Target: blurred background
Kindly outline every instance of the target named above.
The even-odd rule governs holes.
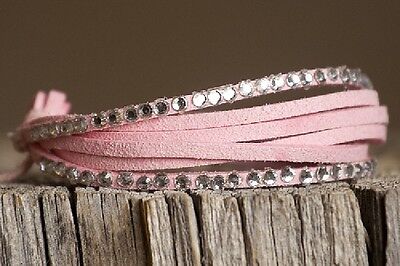
[[[267,74],[302,69],[346,64],[353,67],[359,67],[369,74],[380,94],[381,101],[389,107],[391,119],[389,143],[377,152],[392,161],[399,160],[400,140],[400,90],[398,86],[400,75],[400,1],[320,1],[230,1],[199,1],[195,3],[188,1],[99,1],[95,4],[81,1],[52,1],[44,2],[12,1],[0,3],[0,134],[0,168],[8,168],[16,158],[11,151],[11,146],[5,137],[5,133],[15,128],[21,121],[35,92],[54,88],[65,91],[73,105],[73,112],[85,113],[144,101],[163,96],[170,96],[248,78],[260,77]]]

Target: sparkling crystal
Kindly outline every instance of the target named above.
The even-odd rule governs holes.
[[[280,89],[285,85],[285,81],[283,76],[279,74],[280,75],[274,76],[272,77],[271,82],[273,90],[275,90],[276,91]]]
[[[122,187],[128,187],[132,185],[134,180],[132,174],[128,172],[123,172],[118,175],[117,180],[118,185]]]
[[[260,93],[264,93],[271,89],[272,89],[272,83],[270,79],[266,77],[262,78],[257,81],[257,89]]]
[[[359,82],[360,80],[360,85],[367,89],[373,89],[373,85],[371,81],[367,75],[363,73],[360,74]]]
[[[107,116],[108,120],[110,124],[117,124],[121,122],[122,118],[122,116],[119,110],[117,109],[113,109],[115,110],[110,111]]]
[[[54,173],[59,176],[63,176],[64,175],[66,171],[66,167],[63,163],[59,162],[55,164],[54,169]]]
[[[151,187],[152,183],[152,181],[150,177],[144,175],[144,176],[139,177],[139,178],[136,183],[138,188],[138,189],[143,190],[147,190]]]
[[[79,175],[80,175],[79,171],[75,168],[73,167],[69,167],[68,169],[67,167],[65,174],[67,178],[71,181],[75,181],[74,182],[79,180]]]
[[[184,190],[189,189],[191,185],[191,181],[188,176],[181,174],[182,175],[178,175],[175,180],[175,185],[176,189],[180,190]]]
[[[354,169],[355,170],[353,165],[350,163],[351,164],[347,164],[346,167],[345,172],[346,170],[346,175],[348,178],[352,178],[354,173]]]
[[[56,165],[56,162],[48,160],[47,162],[46,169],[46,173],[49,174],[54,174],[55,169]]]
[[[286,82],[289,87],[295,87],[299,85],[300,85],[300,78],[298,74],[296,73],[290,73],[287,75]]]
[[[349,72],[350,81],[353,83],[357,83],[359,80],[361,74],[361,70],[359,69],[350,69]]]
[[[241,183],[241,177],[235,172],[233,172],[228,175],[226,185],[229,188],[234,188],[238,187]]]
[[[210,184],[210,179],[207,175],[203,174],[202,174],[197,177],[195,182],[197,190],[198,189],[208,189]]]
[[[240,82],[239,87],[239,93],[243,96],[247,96],[251,95],[253,90],[253,86],[250,80],[248,80]]]
[[[103,186],[107,187],[111,185],[112,183],[112,174],[109,172],[105,171],[100,173],[97,175],[97,180],[100,185]]]
[[[236,96],[236,92],[232,86],[229,86],[225,88],[222,93],[222,96],[226,102],[227,100],[228,102],[233,100]]]
[[[87,184],[92,184],[95,179],[95,175],[90,171],[83,171],[80,175],[80,179],[82,183]]]
[[[170,181],[166,174],[164,173],[158,173],[154,178],[153,184],[154,182],[154,187],[157,189],[164,189],[168,187]]]
[[[326,78],[324,72],[321,70],[316,70],[314,74],[314,76],[318,83],[322,83],[326,82]]]
[[[216,190],[220,190],[224,189],[225,185],[225,181],[223,176],[222,175],[219,175],[215,176],[212,180],[211,185],[212,189]]]
[[[202,107],[205,103],[207,99],[204,93],[200,92],[198,92],[194,94],[192,98],[192,102],[194,106],[198,107]]]
[[[124,115],[124,117],[126,121],[131,122],[135,121],[136,119],[137,121],[138,115],[136,109],[133,107],[129,107],[125,110]]]
[[[143,118],[147,118],[151,116],[152,114],[152,106],[151,108],[150,104],[146,103],[147,104],[143,104],[139,105],[138,109],[139,113],[139,116]]]
[[[371,177],[373,175],[374,171],[374,163],[372,161],[368,161],[364,163],[364,168],[365,176],[367,177]]]
[[[88,128],[88,124],[85,118],[81,117],[74,120],[73,123],[74,132],[85,132]]]
[[[300,175],[300,180],[302,184],[309,184],[313,181],[314,175],[313,177],[313,172],[309,171],[311,170],[306,169],[302,169]]]
[[[339,75],[340,75],[341,80],[345,83],[348,83],[350,80],[350,76],[349,69],[345,68],[342,68]]]
[[[48,160],[41,160],[39,163],[39,167],[40,171],[45,172],[47,171],[47,167],[49,162]]]
[[[275,184],[278,177],[278,176],[275,170],[271,169],[269,169],[265,172],[264,176],[264,180],[263,180],[266,185],[270,186]]]
[[[58,136],[60,132],[60,128],[59,124],[55,124],[57,123],[53,124],[52,124],[48,126],[48,133],[50,137],[54,137]]]
[[[327,168],[328,167],[322,166],[321,166],[317,168],[316,172],[316,176],[317,180],[321,182],[326,181],[330,178],[330,174]]]
[[[185,98],[183,97],[178,97],[173,99],[171,104],[173,109],[176,111],[181,111],[185,110],[187,106],[187,102]]]
[[[104,126],[106,122],[105,119],[104,115],[102,114],[94,114],[91,119],[91,122],[93,126],[99,128]],[[72,127],[73,129],[73,126]]]
[[[355,163],[354,166],[354,177],[356,178],[360,178],[364,177],[365,171],[364,173],[364,169],[362,165],[363,164],[357,163]]]
[[[335,164],[334,166],[333,164],[332,171],[332,177],[335,179],[340,179],[345,177],[346,175],[343,165],[339,164]]]
[[[256,187],[260,186],[262,181],[260,176],[258,172],[254,171],[253,171],[249,173],[247,177],[247,182],[250,187]]]
[[[219,103],[221,99],[221,95],[218,90],[212,90],[208,92],[208,101],[211,103],[209,104],[215,105]]]
[[[329,70],[328,68],[327,74],[328,78],[332,81],[336,81],[338,77],[338,70],[335,68],[330,68]]]
[[[74,132],[74,123],[71,121],[65,121],[60,124],[60,133],[66,135],[68,135]]]
[[[288,183],[292,181],[294,179],[295,175],[295,170],[288,166],[285,166],[281,171],[281,180],[286,183]]]
[[[42,139],[44,139],[48,137],[49,136],[48,129],[47,125],[42,125],[44,126],[39,126],[38,129],[39,138]]]
[[[313,82],[313,76],[310,72],[306,71],[302,71],[299,76],[300,77],[300,81],[303,86],[306,86]]]
[[[155,114],[159,115],[163,115],[168,113],[169,109],[169,107],[167,103],[167,102],[164,101],[160,101],[155,104],[155,108],[154,110]]]

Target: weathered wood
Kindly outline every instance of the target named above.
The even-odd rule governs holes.
[[[400,265],[400,192],[399,179],[380,179],[375,181],[363,180],[351,185],[344,183],[316,185],[303,188],[290,188],[229,191],[219,192],[204,191],[192,193],[176,192],[139,193],[108,189],[78,188],[71,190],[61,187],[44,187],[24,185],[0,186],[0,255],[1,265],[203,265],[367,265],[369,261],[374,265]]]

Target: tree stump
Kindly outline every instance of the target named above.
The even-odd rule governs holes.
[[[168,192],[142,193],[107,189],[75,188],[23,185],[3,185],[0,189],[0,231],[1,265],[209,265],[383,265],[400,265],[400,180],[379,177],[350,184],[344,183],[313,185],[306,187],[228,191],[218,192],[207,191],[191,192]]]

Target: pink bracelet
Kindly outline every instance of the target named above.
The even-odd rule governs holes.
[[[224,189],[287,186],[349,179],[370,176],[376,167],[368,152],[369,143],[383,143],[386,139],[386,130],[388,119],[386,107],[379,105],[378,96],[367,76],[357,69],[338,67],[291,72],[225,85],[172,98],[161,98],[152,102],[127,106],[89,115],[67,115],[70,107],[63,92],[51,91],[47,94],[38,92],[31,111],[13,136],[17,149],[28,151],[31,159],[39,164],[41,170],[52,175],[61,176],[76,184],[142,190],[185,189]],[[330,87],[342,89],[336,92],[284,102],[245,108],[216,111],[212,108],[220,104],[231,107],[234,102],[286,90]]]

